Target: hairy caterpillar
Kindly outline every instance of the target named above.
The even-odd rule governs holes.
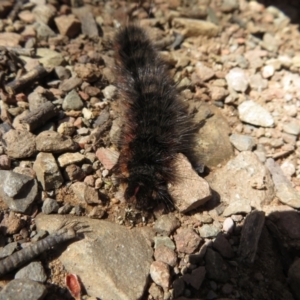
[[[117,168],[123,182],[127,185],[124,196],[126,200],[135,203],[137,208],[146,209],[153,207],[158,202],[164,202],[169,209],[173,207],[172,201],[167,190],[167,183],[174,183],[177,178],[173,168],[177,153],[182,153],[192,160],[193,134],[193,125],[184,105],[179,98],[174,81],[169,76],[166,63],[161,59],[158,53],[142,28],[136,25],[130,25],[121,29],[117,34],[115,40],[115,58],[117,73],[118,87],[122,98],[124,121],[119,146],[121,150]]]

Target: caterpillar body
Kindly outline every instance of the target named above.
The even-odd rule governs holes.
[[[137,208],[146,209],[153,207],[157,203],[163,202],[169,208],[173,208],[173,202],[167,191],[167,183],[174,183],[177,178],[173,168],[177,153],[182,153],[192,160],[193,126],[184,104],[179,98],[175,82],[169,75],[167,65],[160,57],[158,52],[142,28],[136,25],[128,25],[118,32],[115,39],[115,60],[117,73],[118,87],[122,98],[124,121],[124,125],[121,130],[121,137],[119,143],[120,155],[117,167],[122,182],[126,183],[126,188],[124,196],[126,200],[135,203]]]

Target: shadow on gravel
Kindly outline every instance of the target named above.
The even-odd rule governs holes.
[[[264,212],[254,211],[248,215],[243,223],[235,227],[231,233],[219,233],[214,241],[203,245],[197,253],[189,255],[189,266],[186,273],[181,277],[174,280],[172,284],[174,289],[174,299],[186,299],[187,293],[190,299],[236,299],[251,300],[255,299],[266,300],[300,300],[300,213],[292,210],[271,213],[266,218]]]
[[[300,1],[298,0],[288,0],[284,1],[280,0],[257,0],[257,2],[262,4],[266,7],[271,6],[275,6],[287,16],[289,17],[292,23],[296,24],[300,24]]]

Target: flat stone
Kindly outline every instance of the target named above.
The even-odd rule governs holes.
[[[65,153],[59,156],[58,158],[58,162],[60,166],[60,167],[64,167],[71,164],[74,164],[82,162],[85,158],[85,156],[77,152],[73,153]]]
[[[191,36],[197,37],[201,35],[209,37],[216,37],[219,32],[220,28],[216,25],[210,22],[206,21],[193,19],[183,18],[173,18],[172,23],[173,27],[182,32],[180,33],[186,37],[193,37]]]
[[[64,181],[58,166],[54,157],[51,153],[40,152],[37,156],[33,166],[33,169],[36,173],[38,181],[40,182],[44,190],[50,190],[58,188],[62,185]]]
[[[206,203],[211,197],[211,191],[207,182],[202,178],[195,172],[187,158],[182,154],[177,154],[176,160],[174,166],[174,171],[177,176],[180,180],[172,184],[168,184],[168,191],[174,202],[175,207],[181,212],[186,212],[194,209]]]
[[[19,174],[11,171],[0,170],[0,197],[8,206],[12,211],[16,212],[25,213],[29,213],[32,204],[36,198],[38,191],[38,186],[36,180],[31,177],[24,175]],[[7,180],[9,180],[9,186],[11,186],[11,183],[15,182],[16,186],[19,186],[19,188],[13,190],[7,186]],[[5,189],[9,194],[14,195],[14,197],[11,197],[6,194]]]
[[[9,131],[3,135],[3,139],[6,145],[6,153],[9,157],[17,159],[24,158],[26,158],[34,156],[36,152],[36,145],[35,136],[31,133],[27,131],[17,130],[11,130]]]
[[[38,151],[45,152],[58,153],[76,150],[78,147],[76,143],[68,136],[63,136],[58,133],[54,131],[42,131],[36,138],[36,147]]]
[[[27,299],[36,300],[42,300],[45,296],[47,293],[47,288],[43,284],[27,279],[16,279],[11,281],[1,290],[0,295],[0,300],[2,300],[15,299],[17,294],[18,296],[19,294],[18,299],[23,300]]]
[[[44,270],[43,266],[40,262],[34,261],[36,262],[32,262],[18,271],[15,275],[15,279],[28,279],[39,282],[44,282],[47,280],[47,276]]]
[[[1,32],[0,35],[0,46],[9,47],[14,47],[18,46],[21,40],[21,35],[16,33],[10,32]]]
[[[289,134],[296,135],[296,136],[300,134],[300,125],[299,123],[295,121],[292,121],[283,125],[283,130],[284,132]]]
[[[67,272],[75,274],[79,277],[88,295],[92,297],[96,297],[105,300],[125,300],[140,299],[144,293],[147,286],[150,266],[152,262],[152,250],[150,246],[139,229],[135,228],[130,230],[124,227],[110,222],[82,217],[78,218],[70,216],[52,215],[47,215],[39,214],[36,219],[37,230],[47,230],[50,234],[57,231],[65,221],[79,221],[89,229],[83,234],[86,238],[75,241],[68,246],[67,250],[62,253],[59,258]]]
[[[48,25],[41,23],[35,23],[34,27],[36,31],[37,37],[41,40],[46,40],[51,37],[55,37],[56,35],[56,34]]]
[[[72,110],[80,110],[82,109],[84,105],[80,97],[76,91],[75,89],[68,93],[64,99],[63,104],[63,110],[67,111]]]
[[[262,211],[254,211],[246,217],[242,230],[241,235],[240,243],[238,251],[239,256],[242,261],[246,263],[253,263],[256,255],[258,244],[264,224],[265,220],[265,213]]]
[[[235,201],[231,203],[226,208],[223,213],[223,216],[228,217],[232,215],[239,214],[247,214],[251,212],[251,207],[250,205],[245,203],[240,203],[239,201]]]
[[[225,166],[206,177],[212,189],[218,193],[223,203],[229,206],[224,210],[223,215],[227,216],[238,213],[239,210],[243,210],[246,214],[253,207],[257,209],[262,209],[263,206],[270,203],[274,199],[275,193],[274,185],[269,172],[266,167],[262,164],[254,153],[248,151],[244,151],[239,154],[233,159],[228,162]]]
[[[53,68],[57,66],[60,66],[64,61],[64,57],[59,53],[53,50],[51,50],[47,48],[37,48],[36,53],[37,57],[40,57],[39,60],[40,63],[43,64],[44,67]]]
[[[230,141],[237,150],[242,151],[251,151],[254,147],[256,144],[255,140],[253,137],[245,135],[237,134],[232,134],[230,137]]]
[[[252,100],[248,100],[250,101],[245,101],[241,103],[238,107],[239,117],[242,121],[253,125],[265,127],[270,127],[274,126],[274,120],[270,113],[264,108]]]
[[[77,77],[78,76],[75,76],[70,78],[64,79],[64,80],[60,85],[60,90],[62,90],[64,92],[69,92],[74,89],[81,85],[82,83],[82,79]],[[69,76],[64,73],[60,72],[59,74],[59,78]],[[61,68],[64,68],[60,66],[58,66]],[[57,66],[56,68],[58,68]],[[66,70],[68,70],[67,68]]]
[[[101,147],[96,151],[96,155],[100,162],[101,162],[105,169],[110,170],[115,166],[117,162],[119,157],[119,153],[118,152],[108,148],[105,148]]]

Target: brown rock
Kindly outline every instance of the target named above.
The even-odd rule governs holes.
[[[5,214],[3,220],[2,220],[0,225],[1,229],[5,235],[12,235],[18,233],[21,228],[22,228],[23,224],[22,220],[16,216],[13,212],[8,213],[10,214]]]
[[[101,204],[102,202],[100,198],[99,199],[99,195],[98,191],[82,182],[74,182],[71,187],[74,193],[81,202],[81,203],[94,204]]]
[[[19,158],[23,158],[32,157],[36,152],[36,145],[35,136],[31,133],[27,131],[15,130],[10,130],[10,131],[4,134],[3,137],[4,140],[6,145],[6,152],[9,157],[19,159]]]
[[[58,133],[54,131],[42,131],[36,138],[36,147],[38,151],[45,152],[57,153],[76,150],[78,146],[77,145],[71,138],[67,136],[63,136]]]
[[[177,260],[177,256],[175,252],[171,249],[168,247],[164,245],[161,245],[155,249],[155,251],[154,256],[156,261],[160,261],[165,263],[172,267],[176,266]]]
[[[17,34],[18,33],[8,32],[2,32],[4,33],[0,33],[0,46],[9,47],[14,47],[18,46],[21,39],[21,35]]]
[[[212,23],[207,21],[199,20],[184,18],[174,18],[172,21],[173,27],[177,29],[181,30],[181,32],[184,36],[189,37],[193,36],[198,37],[199,35],[203,35],[209,37],[214,37],[218,34],[219,30],[218,26]]]
[[[66,93],[69,92],[77,87],[81,85],[82,81],[82,79],[81,79],[76,76],[64,80],[60,85],[60,89],[64,92]]]
[[[179,228],[174,236],[174,238],[176,245],[177,251],[189,254],[193,253],[199,246],[201,241],[201,240],[200,236],[193,231],[192,229],[188,228]]]
[[[71,164],[74,164],[82,162],[85,158],[84,155],[81,154],[77,152],[75,153],[65,153],[59,156],[58,159],[58,160],[60,167],[64,167]]]
[[[170,277],[170,273],[169,266],[166,264],[162,262],[158,261],[155,261],[151,264],[150,269],[150,275],[153,281],[158,285],[164,288],[168,288],[169,287]]]
[[[85,176],[85,174],[82,169],[78,166],[74,164],[71,164],[66,167],[64,174],[65,179],[69,181],[78,181],[82,180]],[[92,178],[94,177],[92,176],[91,176]],[[93,186],[92,184],[91,186]]]
[[[177,157],[174,168],[174,171],[179,179],[173,184],[168,184],[168,191],[173,200],[176,207],[180,212],[186,212],[196,208],[206,203],[211,197],[211,192],[208,183],[195,172],[192,167],[190,163],[187,159],[183,154],[178,154]]]
[[[81,24],[80,22],[74,15],[70,14],[71,15],[63,15],[55,18],[55,22],[60,34],[67,36],[70,38],[72,38],[76,36],[80,33],[81,28]]]
[[[74,70],[79,78],[80,78],[84,81],[91,82],[93,82],[99,79],[101,75],[101,71],[96,64],[86,63],[88,64],[77,64],[74,66]]]
[[[111,149],[101,147],[103,148],[99,148],[96,152],[96,155],[99,160],[107,170],[111,170],[116,164],[118,160],[119,154],[119,153]]]
[[[51,153],[46,153],[40,152],[37,156],[33,166],[33,169],[36,173],[38,181],[40,182],[44,190],[50,190],[58,188],[63,184],[63,179],[58,166],[54,157]]]
[[[180,227],[180,221],[172,214],[165,214],[167,215],[163,215],[158,218],[155,223],[154,226],[155,231],[161,234],[169,236],[174,231],[179,227]]]

